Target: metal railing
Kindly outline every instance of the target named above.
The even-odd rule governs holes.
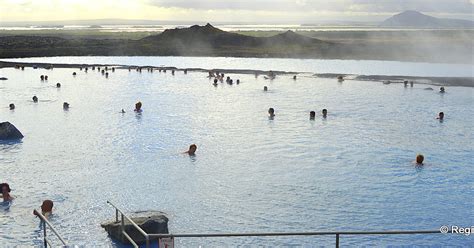
[[[67,247],[68,246],[66,242],[62,237],[56,230],[54,227],[41,212],[42,211],[38,211],[35,209],[34,211],[37,216],[41,219],[41,223],[43,230],[43,237],[44,247],[47,248],[49,244],[50,247],[54,247],[51,242],[48,238],[47,233],[47,227],[49,227],[49,228],[53,233],[60,241],[62,243],[63,247]]]
[[[133,221],[128,217],[122,211],[109,201],[106,202],[116,209],[116,222],[118,222],[118,215],[121,214],[121,227],[122,233],[131,243],[135,248],[139,248],[135,241],[131,239],[124,229],[124,218],[128,220],[146,239],[146,248],[150,248],[150,239],[155,238],[159,239],[166,238],[198,238],[221,237],[253,237],[290,236],[335,236],[335,247],[339,248],[340,238],[343,235],[398,235],[421,234],[436,234],[443,233],[439,230],[416,230],[410,231],[402,230],[380,231],[339,231],[317,232],[282,232],[260,233],[222,233],[192,234],[148,234]]]

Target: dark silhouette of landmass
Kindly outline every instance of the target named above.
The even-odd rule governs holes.
[[[290,31],[269,36],[260,37],[223,31],[208,24],[203,26],[196,25],[186,28],[180,28],[168,29],[161,33],[137,39],[109,37],[95,38],[86,36],[58,35],[0,35],[0,58],[42,57],[59,56],[213,56],[236,57],[270,57],[297,58],[377,60],[419,61],[430,62],[472,63],[472,41],[468,38],[473,35],[467,31],[455,31],[463,35],[453,40],[452,35],[411,32],[405,33],[395,32],[345,32],[329,33],[325,32],[307,33],[311,37]],[[447,35],[447,39],[439,39]]]
[[[474,23],[473,21],[457,19],[450,19],[438,18],[423,14],[417,11],[409,10],[411,11],[405,11],[401,13],[395,15],[382,22],[380,26],[389,27],[407,27],[430,28],[474,28]]]

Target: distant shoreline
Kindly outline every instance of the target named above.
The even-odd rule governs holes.
[[[178,56],[223,57],[280,58],[315,59],[370,60],[380,60],[435,63],[466,64],[474,63],[472,55],[474,30],[408,30],[376,31],[359,30],[331,31],[243,31],[227,32],[208,24],[204,26],[195,25],[185,28],[166,29],[162,32],[151,32],[145,31],[133,33],[127,32],[103,32],[99,30],[74,30],[0,31],[0,58],[52,57],[57,56]]]
[[[417,84],[422,84],[435,86],[468,87],[474,87],[474,77],[432,77],[393,75],[392,76],[382,75],[362,75],[346,74],[324,73],[318,73],[314,74],[305,72],[279,71],[275,70],[271,71],[277,75],[289,75],[310,74],[313,76],[321,78],[331,78],[336,80],[338,76],[343,76],[346,80],[383,82],[387,84],[390,83],[403,83],[404,80],[413,81]],[[223,69],[215,68],[211,69],[199,68],[181,68],[170,66],[141,66],[117,64],[77,64],[55,63],[43,63],[21,62],[14,62],[0,61],[0,68],[14,68],[17,66],[31,68],[35,66],[42,69],[51,68],[76,68],[78,69],[86,67],[104,67],[106,66],[124,70],[140,68],[146,69],[149,68],[167,70],[198,72],[206,73],[210,71],[218,71],[222,73],[267,75],[270,71],[266,70],[238,69]]]

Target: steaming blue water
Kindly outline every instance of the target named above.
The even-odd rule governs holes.
[[[86,72],[71,69],[37,70],[27,68],[23,71],[12,69],[0,69],[0,76],[9,77],[8,81],[0,81],[0,120],[13,122],[26,135],[21,143],[0,143],[0,181],[10,182],[15,200],[9,211],[0,210],[0,246],[41,245],[42,235],[38,220],[31,213],[45,198],[55,201],[55,211],[51,220],[70,243],[80,245],[115,245],[98,224],[114,217],[114,210],[105,203],[108,199],[127,210],[162,210],[170,215],[170,231],[174,233],[303,231],[423,229],[437,229],[443,225],[470,226],[474,225],[473,121],[473,88],[448,87],[446,95],[424,89],[426,84],[407,89],[398,84],[385,85],[374,82],[347,81],[339,83],[332,79],[301,77],[296,81],[282,75],[272,82],[249,75],[229,75],[241,79],[242,84],[212,86],[205,73],[141,73],[118,70],[107,79],[95,71]],[[302,60],[295,60],[284,68],[283,60],[195,58],[96,58],[49,58],[43,60],[80,63],[162,64],[181,67],[212,67],[277,69],[294,70]],[[471,235],[431,235],[383,236],[342,236],[342,246],[433,245],[470,245],[474,241]],[[178,239],[176,244],[188,246],[271,245],[333,246],[335,237],[287,237],[283,238]],[[414,69],[411,63],[386,62],[401,66],[392,70],[397,73],[411,71],[421,74],[455,74],[463,69],[425,64]],[[193,158],[180,154],[192,143],[198,144],[197,156]],[[416,167],[411,163],[417,153],[423,153],[427,159],[424,167]],[[144,114],[137,115],[131,111],[137,100],[143,101]],[[275,107],[277,117],[271,122],[265,113],[269,107]],[[363,70],[362,66],[338,61],[325,64],[339,63],[348,64],[347,70]],[[378,68],[364,67],[366,71],[389,71],[383,63]],[[434,118],[441,110],[447,114],[442,124]],[[318,111],[316,121],[307,120],[310,110]],[[330,111],[326,121],[319,114],[322,107]],[[64,100],[72,105],[67,113],[61,108]],[[49,75],[49,82],[41,82],[38,77],[43,74]],[[11,112],[7,106],[13,101],[18,108]],[[312,67],[320,72],[323,60]],[[36,104],[30,100],[36,94],[41,101]],[[269,86],[269,93],[262,92],[263,85]],[[61,81],[62,89],[53,87]],[[331,68],[336,72],[345,68]],[[124,107],[126,114],[118,113]]]

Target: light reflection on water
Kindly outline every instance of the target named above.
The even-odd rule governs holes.
[[[222,232],[340,230],[436,229],[443,225],[471,226],[474,222],[473,205],[474,188],[472,111],[473,88],[448,87],[445,95],[425,90],[423,85],[405,89],[402,85],[371,82],[347,81],[341,84],[335,80],[301,77],[295,82],[288,76],[269,81],[249,75],[229,75],[242,81],[240,85],[214,87],[204,73],[166,74],[118,70],[107,79],[92,70],[87,73],[72,69],[27,70],[0,69],[0,74],[10,80],[0,82],[0,117],[15,124],[26,136],[20,143],[0,144],[0,181],[9,182],[16,198],[11,209],[0,214],[1,245],[41,245],[41,231],[31,211],[47,198],[55,201],[55,212],[51,220],[72,244],[93,245],[112,244],[99,224],[115,215],[105,201],[110,200],[127,210],[162,210],[170,215],[170,230],[175,233],[206,232]],[[469,245],[473,238],[453,235],[415,235],[407,236],[342,237],[341,245],[456,244]],[[209,243],[213,246],[242,244],[299,245],[333,245],[334,237],[301,238],[179,239],[178,244],[190,246]],[[426,156],[426,167],[416,168],[411,162],[419,151]],[[192,142],[198,145],[197,155],[193,158],[182,154]],[[134,102],[143,101],[144,112],[139,116],[133,112]],[[270,122],[267,117],[268,107],[276,108],[276,118]],[[434,119],[439,111],[446,112],[446,120],[441,123]],[[322,108],[330,110],[327,120],[319,116]],[[71,104],[70,111],[64,112],[61,105],[65,100]],[[13,113],[5,106],[14,101],[18,108]],[[316,119],[309,122],[309,113],[312,109],[318,113]],[[40,74],[49,74],[49,82],[39,82]],[[29,100],[36,94],[41,101],[36,104]],[[53,88],[58,81],[62,83],[62,89]],[[269,92],[263,93],[263,85],[269,86]],[[72,77],[72,71],[78,71],[78,76]],[[118,113],[124,107],[126,114]]]

